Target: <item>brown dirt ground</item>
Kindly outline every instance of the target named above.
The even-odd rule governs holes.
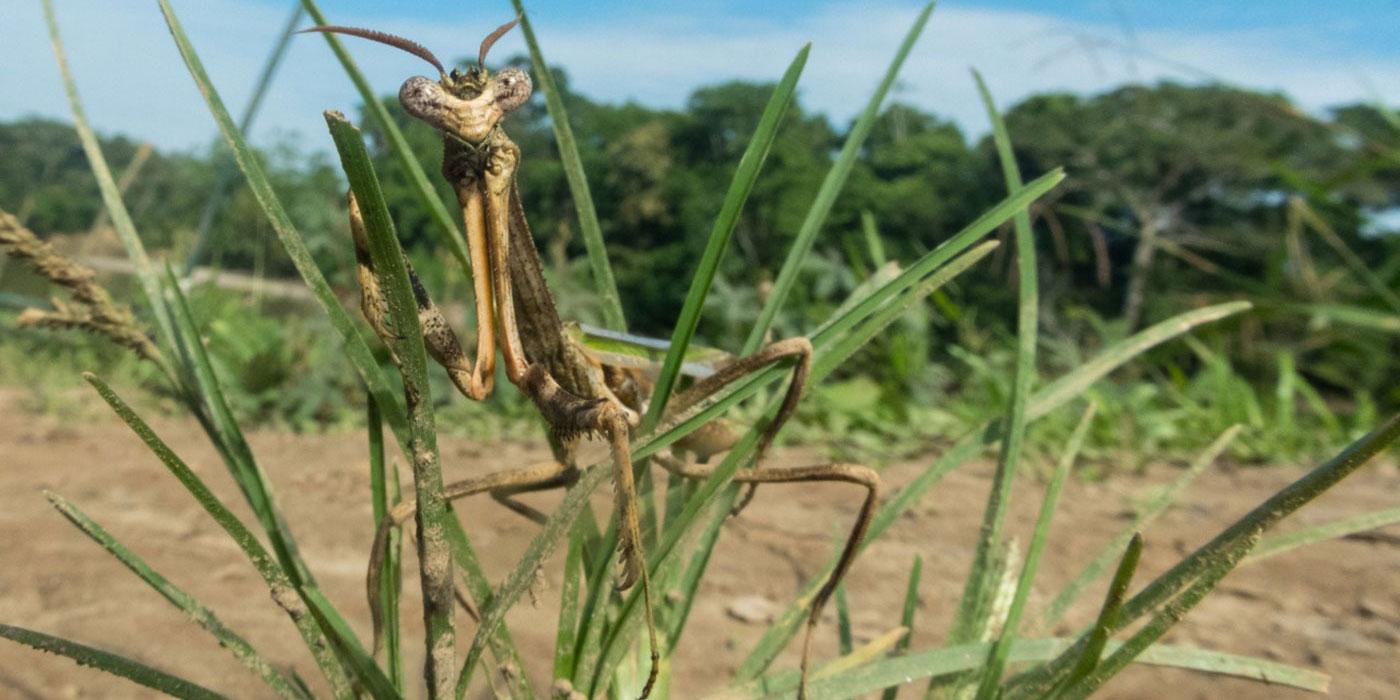
[[[40,491],[48,488],[70,499],[176,583],[209,606],[271,659],[292,664],[310,679],[316,671],[298,638],[235,547],[127,429],[110,418],[95,418],[74,428],[21,410],[22,391],[0,389],[0,620],[79,640],[157,665],[235,697],[266,697],[265,689],[204,633],[51,510]],[[1250,564],[1233,574],[1168,636],[1170,641],[1268,658],[1333,674],[1332,696],[1344,698],[1395,698],[1400,684],[1400,577],[1400,530],[1394,527]],[[825,559],[835,526],[845,527],[856,510],[849,489],[767,487],[742,516],[728,523],[689,627],[673,660],[675,698],[699,697],[723,684],[765,627],[732,618],[725,610],[739,598],[757,595],[781,605]],[[257,431],[249,436],[316,576],[363,636],[369,632],[361,578],[371,535],[363,434],[301,435]],[[926,558],[914,648],[938,644],[959,594],[991,468],[981,463],[952,474],[857,562],[847,584],[857,638],[868,639],[896,624],[910,561],[916,553]],[[1216,468],[1201,477],[1190,492],[1191,504],[1170,513],[1149,529],[1140,582],[1157,573],[1276,489],[1301,475],[1301,468]],[[1039,592],[1057,591],[1107,539],[1125,526],[1135,496],[1174,477],[1175,468],[1161,464],[1141,474],[1067,486],[1038,581]],[[0,697],[147,697],[140,688],[5,641],[0,644]],[[1105,687],[1103,698],[1293,698],[1305,693],[1179,671],[1136,666]],[[503,577],[537,528],[484,498],[459,510],[492,577]],[[1293,526],[1396,505],[1400,473],[1392,464],[1371,465],[1299,514]],[[554,632],[551,592],[557,597],[562,557],[556,555],[543,572],[549,584],[537,609],[521,604],[508,621],[540,688],[545,688]],[[155,429],[247,520],[247,510],[193,421],[156,420]],[[444,440],[443,455],[451,479],[543,459],[543,447]],[[1027,536],[1042,485],[1030,483],[1016,496],[1011,531]],[[908,482],[930,459],[889,465],[883,476],[891,489]],[[404,601],[405,640],[418,638],[418,596],[411,589]],[[1090,621],[1101,584],[1069,616],[1074,625]],[[830,623],[818,635],[816,659],[829,659],[836,649]],[[773,463],[810,462],[812,454],[779,452]],[[542,494],[529,499],[540,508],[551,508],[558,495]],[[796,665],[796,643],[778,663]],[[1047,600],[1033,597],[1030,616]],[[594,506],[606,513],[606,492]]]

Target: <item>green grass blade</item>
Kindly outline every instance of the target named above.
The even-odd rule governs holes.
[[[212,241],[213,226],[220,211],[238,174],[237,166],[224,153],[218,153],[213,160],[215,167],[215,181],[196,229],[195,242],[184,266],[183,275],[189,277],[205,256]],[[253,92],[238,123],[239,132],[248,133],[261,107],[262,103],[305,10],[295,5],[285,27],[267,58],[255,84]]]
[[[162,287],[164,302],[171,311],[177,333],[176,338],[184,367],[193,369],[194,385],[202,402],[199,413],[220,453],[267,536],[280,565],[296,585],[313,582],[314,578],[300,556],[289,527],[281,514],[265,473],[257,461],[242,431],[233,416],[204,346],[201,334],[195,324],[188,302],[167,263]]]
[[[451,213],[431,184],[421,164],[416,158],[398,126],[340,41],[333,33],[322,33],[323,38],[358,91],[365,109],[376,124],[388,137],[389,145],[404,172],[409,175],[413,190],[435,223],[435,228],[439,241],[451,252],[468,275],[470,271],[465,241]],[[314,0],[302,0],[302,6],[317,25],[329,24]]]
[[[973,669],[984,662],[991,643],[981,642],[921,651],[881,660],[832,676],[812,678],[808,689],[810,699],[844,699],[928,677],[953,674]],[[1148,648],[1136,659],[1137,663],[1236,677],[1317,692],[1326,692],[1330,680],[1326,674],[1266,660],[1189,647],[1159,644]],[[795,670],[784,669],[709,696],[709,700],[744,700],[764,698],[792,698],[799,680]],[[1017,640],[1008,655],[1010,663],[1035,663],[1052,659],[1070,646],[1072,640],[1064,638]],[[1119,642],[1109,642],[1107,649],[1111,654],[1122,647]]]
[[[191,682],[124,657],[74,642],[35,631],[9,625],[0,624],[0,636],[39,650],[67,657],[80,665],[92,667],[127,679],[173,697],[191,700],[220,700],[224,696]]]
[[[741,354],[748,356],[760,347],[792,287],[804,261],[825,222],[838,195],[843,188],[873,126],[885,97],[894,83],[901,67],[927,23],[936,3],[930,1],[917,16],[861,115],[853,125],[839,155],[822,183],[785,259],[773,288],[745,342]]]
[[[844,583],[836,587],[835,596],[837,615],[838,648],[840,656],[846,656],[852,653],[854,646],[854,642],[848,603]]]
[[[1374,272],[1358,254],[1354,252],[1336,232],[1334,228],[1310,205],[1303,198],[1294,196],[1290,202],[1290,207],[1325,241],[1344,262],[1354,275],[1360,278],[1375,295],[1382,300],[1395,312],[1400,314],[1400,295]]]
[[[886,265],[886,254],[874,216],[869,210],[863,210],[861,216],[862,230],[874,269],[878,269]]]
[[[796,87],[812,46],[808,43],[796,55],[771,96],[736,170],[697,267],[670,341],[670,346],[655,384],[648,410],[640,428],[641,433],[651,432],[661,419],[702,313],[704,303],[744,206],[776,136],[778,128],[794,98]]]
[[[451,691],[455,662],[454,598],[450,549],[447,539],[448,520],[453,517],[446,501],[436,439],[436,428],[428,382],[426,348],[419,321],[418,308],[407,268],[378,180],[359,131],[338,112],[326,112],[326,120],[349,184],[358,202],[373,262],[389,312],[389,326],[396,335],[391,348],[400,368],[410,420],[410,435],[420,553],[420,568],[425,610],[425,643],[429,659],[427,672],[429,697],[446,698]]]
[[[155,319],[157,332],[161,346],[167,355],[175,351],[174,327],[169,311],[162,302],[158,276],[148,257],[128,211],[121,198],[120,190],[103,155],[98,141],[89,124],[66,58],[51,0],[45,0],[43,7],[52,46],[81,144],[97,183],[105,207],[128,257],[134,265],[143,293]],[[183,378],[168,362],[167,356],[158,361],[163,372],[175,387],[183,386]]]
[[[586,573],[583,566],[583,545],[585,538],[584,529],[576,526],[571,536],[565,560],[563,582],[561,588],[561,599],[557,625],[553,671],[553,678],[559,679],[572,678],[575,666],[578,636],[580,629],[579,609],[580,581]]]
[[[1098,666],[1112,630],[1117,628],[1118,619],[1132,578],[1140,561],[1144,541],[1141,533],[1135,533],[1130,539],[1106,593],[1099,615],[1087,635],[1087,641],[1082,652],[1072,668],[1064,684],[1066,688],[1072,687],[1081,680],[1088,677]]]
[[[1118,623],[1119,628],[1132,624],[1149,611],[1159,609],[1164,616],[1153,620],[1149,627],[1159,622],[1166,627],[1154,628],[1159,635],[1241,560],[1269,528],[1344,479],[1400,437],[1400,414],[1396,414],[1380,424],[1376,429],[1354,442],[1340,453],[1273,495],[1157,578],[1126,603]],[[1028,672],[1013,680],[1016,697],[1039,697],[1061,675],[1071,658],[1076,658],[1083,645],[1082,640],[1053,663]],[[1097,671],[1093,677],[1099,683],[1104,677]],[[1147,626],[1139,634],[1150,632]]]
[[[1018,284],[1016,361],[998,459],[971,568],[949,637],[951,644],[976,640],[977,631],[985,627],[994,580],[990,577],[990,563],[994,550],[1001,544],[1001,534],[1010,503],[1011,491],[1019,465],[1026,424],[1026,406],[1036,374],[1035,356],[1037,343],[1038,283],[1035,249],[1027,208],[1021,208],[1014,216]],[[976,84],[993,127],[993,135],[1008,193],[1013,195],[1022,188],[1022,181],[1005,125],[981,76],[973,70]]]
[[[333,606],[320,590],[312,586],[302,586],[301,594],[313,616],[339,647],[341,657],[348,660],[350,667],[365,690],[376,700],[392,700],[402,696],[359,643],[354,633],[335,611]]]
[[[114,411],[152,451],[213,519],[224,529],[245,554],[270,588],[273,600],[284,609],[295,624],[331,686],[336,698],[347,698],[352,695],[348,680],[328,644],[293,583],[257,539],[209,489],[203,482],[108,385],[91,373],[85,373],[84,377],[98,392]]]
[[[609,260],[592,196],[563,100],[533,31],[532,24],[520,0],[512,0],[528,48],[535,74],[535,82],[544,93],[548,112],[558,146],[561,161],[579,220],[581,233],[588,256],[597,292],[603,304],[604,322],[611,330],[626,331],[626,323],[621,301]]]
[[[1215,462],[1241,432],[1242,426],[1237,425],[1229,428],[1214,440],[1168,487],[1152,496],[1142,507],[1128,526],[1104,547],[1088,565],[1056,595],[1048,607],[1041,622],[1041,626],[1046,629],[1054,626],[1088,586],[1100,576],[1110,563],[1115,560],[1134,534],[1143,530],[1158,517],[1172,507],[1199,474]]]
[[[1246,562],[1251,562],[1287,552],[1300,547],[1327,540],[1338,538],[1400,523],[1400,508],[1392,508],[1355,516],[1306,528],[1264,540],[1252,550]]]
[[[915,554],[907,586],[901,619],[901,626],[907,631],[894,648],[894,655],[898,656],[906,653],[910,644],[913,634],[913,625],[917,610],[919,597],[918,592],[921,578],[922,564],[922,555]],[[882,700],[897,700],[898,692],[898,685],[891,685],[884,690],[881,696]]]
[[[1400,336],[1400,314],[1392,314],[1354,305],[1332,304],[1297,304],[1285,309],[1333,322]]]
[[[1097,381],[1135,357],[1157,345],[1184,334],[1197,326],[1224,318],[1250,308],[1246,302],[1231,302],[1184,313],[1143,330],[1113,345],[1067,374],[1040,389],[1031,397],[1027,412],[1029,421],[1040,418],[1077,396]],[[999,438],[999,426],[988,422],[953,446],[908,485],[891,495],[876,512],[866,539],[866,543],[874,541],[905,512],[945,476]],[[736,672],[738,679],[751,679],[763,672],[797,631],[815,592],[835,563],[834,555],[790,605],[779,615]]]
[[[403,660],[401,652],[399,602],[402,582],[401,569],[401,530],[395,529],[389,532],[388,552],[380,575],[381,587],[377,592],[384,615],[384,638],[389,679],[393,687],[402,695],[404,688]],[[390,481],[386,468],[382,417],[373,394],[366,391],[366,418],[370,474],[372,521],[376,530],[400,498],[400,486],[396,469]]]
[[[45,496],[58,511],[81,531],[111,554],[197,624],[215,637],[221,646],[229,650],[239,662],[261,678],[279,697],[293,699],[306,698],[280,672],[245,640],[222,623],[214,613],[153,569],[135,553],[129,550],[78,508],[59,495],[46,491]]]
[[[394,397],[387,379],[349,315],[340,305],[270,184],[260,162],[232,121],[168,0],[158,1],[177,48],[246,178],[251,191],[273,228],[292,262],[340,336],[343,350],[363,382],[375,396],[386,420],[399,439],[401,446],[408,443],[407,421],[403,407]]]
[[[1046,489],[1025,560],[1008,614],[1000,634],[990,651],[986,667],[982,674],[977,696],[979,700],[990,700],[996,697],[1011,647],[1017,636],[1021,617],[1033,586],[1042,552],[1049,535],[1051,522],[1065,481],[1078,454],[1098,406],[1091,400],[1071,436]]]

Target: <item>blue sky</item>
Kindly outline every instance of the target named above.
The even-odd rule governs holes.
[[[1090,94],[1130,82],[1218,80],[1253,88],[1285,92],[1304,108],[1316,112],[1336,103],[1380,98],[1400,102],[1400,2],[1389,0],[1232,2],[1121,0],[1085,0],[1050,3],[1019,0],[942,1],[903,73],[894,97],[954,120],[975,137],[986,129],[967,68],[981,69],[1000,103],[1009,104],[1033,92],[1059,90]],[[549,61],[567,67],[576,89],[595,99],[679,108],[694,88],[728,79],[773,80],[805,41],[815,45],[800,87],[803,104],[843,124],[859,110],[921,3],[901,0],[653,2],[536,0],[527,3]],[[99,130],[153,141],[162,148],[201,149],[211,144],[215,130],[173,48],[154,1],[56,0],[59,22],[89,115]],[[173,0],[225,101],[238,108],[246,100],[264,57],[291,8],[291,0]],[[295,134],[309,150],[327,150],[321,109],[353,110],[357,97],[319,38],[297,38],[253,134],[262,143]],[[420,40],[446,59],[470,53],[483,34],[512,15],[509,2],[320,0],[325,13],[336,23],[369,25]],[[0,4],[5,40],[0,46],[0,120],[32,114],[69,118],[37,0],[6,0]],[[351,49],[375,86],[390,94],[404,78],[429,68],[416,59],[362,41]],[[517,34],[498,44],[497,57],[524,50]]]

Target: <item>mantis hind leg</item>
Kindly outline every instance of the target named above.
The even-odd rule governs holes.
[[[812,600],[803,642],[799,698],[805,698],[812,635],[823,609],[839,583],[850,569],[868,531],[878,499],[880,482],[878,474],[864,465],[833,463],[829,464],[784,468],[739,470],[733,478],[734,482],[752,484],[766,483],[837,482],[859,485],[867,490],[855,522],[834,568]],[[676,459],[657,459],[659,463],[670,472],[686,478],[704,479],[714,472],[712,467],[685,463]]]
[[[793,414],[805,390],[810,373],[813,349],[809,340],[803,336],[776,341],[747,356],[733,360],[719,367],[714,374],[694,384],[676,395],[668,408],[668,412],[679,414],[688,410],[736,381],[770,365],[783,362],[793,362],[792,374],[787,391],[775,417],[764,430],[755,449],[752,463],[755,469],[760,467],[764,456],[778,433]],[[710,454],[728,449],[733,443],[731,438],[727,444],[698,445],[693,442],[680,444],[696,454],[699,461],[705,461]],[[736,516],[751,501],[760,480],[748,481],[749,487],[731,511]],[[701,439],[710,444],[716,441]],[[736,476],[736,481],[744,481]]]
[[[443,488],[448,502],[487,491],[494,496],[499,492],[507,499],[510,495],[564,486],[577,479],[577,469],[572,466],[553,461],[519,469],[506,470],[448,484]],[[367,594],[373,630],[372,654],[378,653],[382,640],[384,613],[379,596],[383,566],[387,556],[390,531],[413,519],[416,509],[416,500],[405,500],[396,505],[379,523],[371,550],[366,581]],[[478,617],[466,597],[458,591],[457,598],[473,617]]]

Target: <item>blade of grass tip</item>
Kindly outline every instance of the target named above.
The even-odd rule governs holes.
[[[985,622],[989,587],[988,565],[994,549],[999,544],[1020,459],[1026,424],[1026,407],[1036,373],[1035,356],[1037,342],[1038,282],[1034,241],[1027,208],[1021,208],[1014,216],[1017,266],[1018,297],[1016,362],[1000,450],[972,564],[949,637],[952,643],[973,641]],[[980,74],[973,70],[973,76],[993,128],[993,136],[1009,195],[1021,190],[1022,181],[1005,125]]]
[[[792,61],[771,96],[736,170],[713,226],[695,273],[671,338],[669,349],[656,380],[648,409],[638,432],[644,434],[651,432],[661,419],[702,313],[705,300],[738,221],[740,214],[773,143],[778,129],[794,98],[796,86],[810,52],[810,43],[803,47]]]
[[[520,0],[512,0],[531,59],[535,74],[535,82],[544,93],[546,105],[557,143],[561,161],[574,204],[598,295],[602,301],[605,326],[611,330],[626,331],[626,323],[621,300],[609,261],[594,203],[564,102],[536,38],[531,21]]]
[[[743,346],[741,355],[752,354],[760,347],[792,287],[805,259],[828,216],[837,196],[843,188],[883,103],[903,64],[926,25],[935,5],[929,1],[918,15],[903,40],[880,82],[861,115],[852,126],[840,153],[823,181],[783,263],[773,288]]]
[[[1293,532],[1263,540],[1250,554],[1245,563],[1250,563],[1304,546],[1331,539],[1336,539],[1363,532],[1400,523],[1400,508],[1392,508],[1373,512],[1301,529]]]
[[[377,592],[384,615],[384,634],[387,663],[390,683],[401,695],[405,687],[400,642],[399,596],[401,583],[401,574],[399,556],[401,548],[400,531],[391,529],[388,550],[380,577],[381,585]],[[400,499],[396,473],[391,496],[386,470],[382,416],[372,393],[366,391],[366,418],[370,472],[371,499],[373,523],[376,531],[391,508]]]
[[[213,519],[224,529],[245,554],[271,590],[273,600],[289,615],[330,684],[333,694],[338,698],[350,698],[353,694],[342,668],[294,585],[257,539],[209,489],[202,481],[107,384],[91,373],[84,373],[85,380],[92,385],[114,411],[152,451]]]
[[[170,696],[190,700],[221,700],[224,696],[194,683],[125,657],[47,634],[15,626],[0,624],[0,636],[17,642],[38,650],[68,657],[80,665],[92,667],[127,679]]]
[[[920,583],[922,567],[922,556],[916,553],[911,568],[901,618],[901,625],[906,631],[903,637],[897,642],[892,651],[893,655],[903,655],[908,651],[913,634],[913,625],[918,605],[919,598],[918,593]],[[891,685],[883,690],[880,700],[897,700],[899,685]]]
[[[304,698],[276,668],[260,654],[244,639],[223,624],[214,613],[153,569],[141,558],[118,541],[107,531],[70,502],[55,493],[45,491],[44,495],[61,514],[91,539],[101,546],[197,624],[215,637],[221,646],[229,650],[240,663],[257,675],[280,697],[294,699]]]
[[[836,589],[835,594],[837,614],[838,651],[841,656],[849,655],[854,647],[854,643],[849,610],[844,584],[839,584]]]
[[[1078,455],[1085,436],[1097,410],[1097,403],[1090,401],[1070,438],[1047,487],[1008,615],[998,638],[992,647],[977,693],[978,700],[991,700],[996,697],[1012,643],[1017,637],[1021,618],[1034,582],[1043,549],[1049,535],[1051,522],[1065,481]]]
[[[451,252],[465,271],[470,272],[465,241],[452,215],[431,183],[395,121],[391,116],[338,37],[330,33],[321,33],[324,39],[358,92],[364,107],[379,129],[387,135],[390,148],[404,172],[408,174],[414,191],[436,225],[433,229],[440,243]],[[302,6],[317,25],[330,24],[314,0],[302,0]]]
[[[863,210],[861,215],[862,229],[870,256],[874,267],[878,269],[885,265],[887,258],[874,215],[868,210]]]
[[[1036,420],[1074,398],[1096,382],[1135,357],[1160,344],[1184,334],[1200,325],[1213,322],[1251,308],[1248,302],[1229,302],[1183,313],[1154,325],[1110,346],[1093,358],[1037,391],[1030,400],[1027,412],[1028,420]],[[906,511],[943,478],[1000,437],[999,423],[988,422],[969,433],[908,484],[891,495],[881,506],[873,518],[865,542],[873,542]],[[736,671],[736,678],[741,681],[755,678],[767,668],[799,628],[814,594],[835,563],[835,555],[812,579],[796,598],[777,618]]]
[[[398,358],[410,420],[410,440],[415,489],[418,532],[428,666],[427,675],[430,698],[444,698],[452,692],[455,657],[454,596],[450,549],[447,539],[448,519],[452,517],[445,497],[427,371],[426,349],[419,322],[417,304],[405,261],[379,182],[359,131],[339,113],[327,111],[326,121],[362,216],[371,254],[387,303],[391,325],[397,335],[392,354]]]
[[[391,700],[401,697],[398,691],[360,644],[354,633],[335,611],[333,606],[320,590],[312,586],[302,586],[301,593],[313,615],[335,643],[341,646],[340,652],[342,657],[348,660],[352,670],[366,691],[376,700]]]
[[[1331,459],[1276,493],[1154,580],[1125,604],[1118,623],[1119,628],[1129,626],[1148,611],[1164,605],[1194,581],[1208,588],[1231,568],[1256,544],[1263,532],[1334,486],[1400,437],[1400,414],[1395,414]],[[1038,669],[1032,669],[1013,681],[1022,697],[1039,697],[1036,693],[1045,687],[1047,678],[1062,670],[1063,662],[1058,661]],[[1178,610],[1182,613],[1189,608],[1174,601],[1163,611]]]
[[[109,213],[115,230],[136,270],[144,295],[155,319],[160,344],[167,356],[157,360],[162,370],[174,387],[182,387],[182,377],[169,363],[169,354],[175,351],[174,328],[169,311],[162,302],[157,274],[148,257],[95,135],[88,123],[64,49],[51,0],[44,0],[44,12],[52,46],[73,116],[75,129],[97,183],[105,207]]]
[[[232,121],[168,0],[157,0],[178,50],[246,179],[253,195],[269,221],[292,262],[325,312],[341,338],[343,350],[363,382],[374,393],[386,420],[403,446],[408,443],[407,420],[403,407],[393,396],[386,377],[348,314],[340,304],[313,259],[309,250],[273,190],[260,162]]]
[[[215,161],[216,174],[215,181],[196,229],[195,242],[184,266],[183,276],[189,277],[205,256],[212,241],[213,226],[232,185],[238,176],[237,166],[225,153],[219,153]],[[304,12],[300,6],[295,5],[283,30],[268,56],[255,84],[253,92],[238,123],[239,132],[246,133],[250,130]]]
[[[1129,541],[1107,591],[1097,619],[1087,634],[1086,645],[1059,690],[1051,692],[1050,697],[1054,697],[1088,676],[1098,666],[1112,630],[1117,627],[1117,621],[1132,578],[1140,561],[1144,541],[1140,533],[1135,533]]]
[[[810,700],[844,699],[930,677],[955,674],[975,668],[985,660],[990,643],[978,643],[924,650],[880,660],[833,675],[820,675],[825,668],[814,673],[808,688]],[[1326,692],[1329,680],[1326,674],[1261,659],[1159,643],[1148,648],[1134,661],[1142,664],[1224,675],[1317,692]],[[736,687],[728,688],[709,696],[709,700],[746,700],[752,698],[791,698],[799,682],[796,669],[783,669]],[[1010,663],[1042,663],[1063,652],[1074,641],[1066,638],[1017,640],[1013,645],[1009,658]],[[1121,643],[1110,641],[1105,649],[1111,654],[1123,647]]]
[[[1207,468],[1213,464],[1242,431],[1242,426],[1236,425],[1230,427],[1220,435],[1165,489],[1156,494],[1145,503],[1126,528],[1106,545],[1084,569],[1056,595],[1048,607],[1040,625],[1046,629],[1053,627],[1060,620],[1089,584],[1096,580],[1123,549],[1134,534],[1144,529],[1174,505],[1194,480]]]
[[[258,463],[241,429],[233,416],[209,358],[187,300],[167,262],[165,266],[162,289],[165,303],[172,313],[184,367],[192,367],[195,386],[203,400],[203,413],[207,414],[215,433],[214,437],[234,479],[268,537],[279,563],[296,585],[314,582],[314,577],[300,556],[293,536],[279,509],[265,472]]]

